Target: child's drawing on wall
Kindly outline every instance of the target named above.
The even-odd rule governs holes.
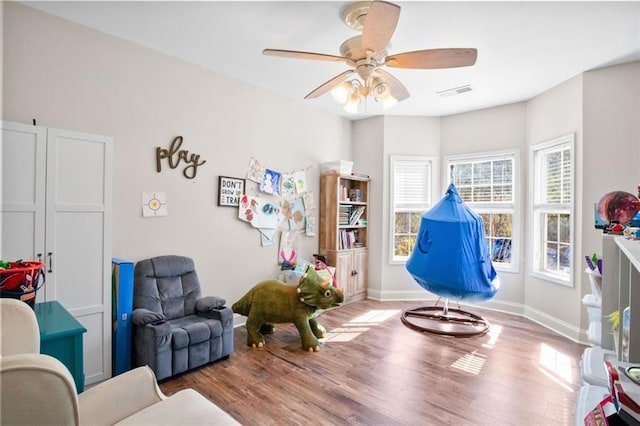
[[[267,168],[265,169],[263,178],[258,188],[263,192],[274,195],[280,195],[280,186],[281,174],[278,172]]]
[[[265,170],[265,166],[255,159],[251,158],[246,178],[250,180],[259,183],[261,183],[263,179]]]
[[[281,196],[286,197],[295,195],[296,191],[295,181],[293,173],[282,173],[281,182]]]
[[[294,179],[296,187],[296,191],[297,193],[301,193],[306,192],[307,188],[306,181],[306,174],[304,170],[301,170],[294,172]]]
[[[315,217],[307,216],[306,219],[306,236],[314,236],[316,235],[315,226]]]
[[[296,198],[282,201],[281,206],[281,213],[283,216],[285,218],[283,219],[294,223],[296,232],[305,232],[306,228],[305,221],[306,223],[305,216],[306,216],[305,209],[302,197],[298,197]]]
[[[245,194],[240,198],[239,213],[238,218],[244,221],[250,222],[252,226],[261,230],[264,228],[275,231],[282,220],[282,215],[280,209],[273,203],[266,199],[250,196]]]
[[[285,262],[291,265],[295,264],[297,259],[297,244],[296,240],[297,236],[297,232],[294,230],[283,230],[281,234],[279,257],[278,261],[281,264]]]
[[[310,190],[309,192],[304,193],[302,197],[303,197],[304,206],[307,211],[312,210],[315,208],[315,204],[313,194]]]

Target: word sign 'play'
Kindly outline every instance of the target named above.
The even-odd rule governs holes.
[[[156,148],[157,173],[161,173],[161,160],[167,158],[170,168],[175,169],[183,160],[187,165],[183,170],[183,174],[186,178],[191,179],[195,178],[197,171],[197,167],[206,163],[206,159],[200,162],[200,155],[196,154],[189,154],[189,150],[181,150],[180,147],[183,141],[183,136],[177,136],[172,142],[169,149]]]

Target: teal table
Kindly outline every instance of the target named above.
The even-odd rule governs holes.
[[[34,308],[40,332],[40,353],[55,357],[67,367],[74,379],[78,393],[84,391],[83,348],[82,334],[87,331],[57,300],[36,304]]]

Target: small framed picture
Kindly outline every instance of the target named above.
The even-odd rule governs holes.
[[[245,180],[237,178],[223,176],[219,176],[218,187],[218,206],[239,206],[241,196],[244,194],[245,188]]]

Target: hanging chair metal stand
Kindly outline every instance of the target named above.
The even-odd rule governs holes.
[[[488,332],[490,328],[490,323],[481,316],[462,310],[458,303],[458,308],[449,308],[449,299],[445,299],[443,306],[437,306],[441,299],[439,297],[434,306],[427,306],[408,309],[403,311],[401,317],[402,322],[408,327],[419,331],[458,337],[466,337],[479,336]]]

